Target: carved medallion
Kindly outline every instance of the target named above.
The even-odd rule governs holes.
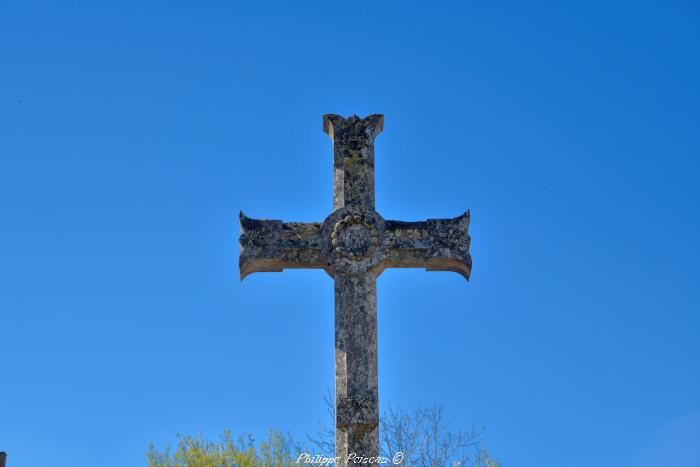
[[[334,225],[331,235],[331,245],[336,252],[346,258],[362,258],[370,256],[373,247],[376,247],[380,242],[378,229],[370,223],[364,221],[362,217],[356,214],[348,214]]]
[[[348,206],[340,209],[331,214],[323,223],[322,232],[325,253],[329,272],[338,271],[349,273],[356,273],[367,272],[379,265],[385,256],[386,249],[383,244],[384,232],[384,219],[374,211],[363,206]]]

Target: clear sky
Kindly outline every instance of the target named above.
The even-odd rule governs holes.
[[[509,467],[698,466],[700,430],[700,182],[700,4],[699,0],[641,1],[288,2],[180,1],[0,1],[0,450],[9,451],[8,467],[144,466],[147,444],[173,444],[176,433],[216,435],[225,428],[262,435],[273,426],[301,436],[326,419],[321,396],[333,385],[333,282],[322,271],[289,271],[238,278],[238,213],[294,221],[322,221],[332,210],[332,156],[330,139],[322,132],[321,114],[385,114],[385,130],[376,143],[377,210],[387,219],[410,220],[455,216],[471,208],[473,276],[468,284],[458,274],[387,270],[378,281],[380,406],[440,403],[457,427],[486,426],[485,444]]]

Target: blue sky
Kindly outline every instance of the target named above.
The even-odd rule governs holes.
[[[321,128],[321,114],[385,114],[385,130],[376,143],[377,210],[387,219],[412,220],[455,216],[471,208],[474,270],[469,284],[456,274],[406,270],[384,272],[378,281],[380,402],[404,405],[441,403],[456,427],[486,426],[486,444],[507,466],[697,467],[700,432],[700,246],[700,161],[700,4],[697,0],[645,1],[286,2],[72,1],[55,2],[0,0],[0,413],[0,450],[9,451],[8,467],[144,466],[146,446],[173,444],[176,433],[216,435],[225,428],[262,435],[273,426],[301,436],[326,421],[322,396],[333,384],[333,283],[322,271],[288,271],[238,280],[238,215],[319,222],[332,211],[332,144]]]

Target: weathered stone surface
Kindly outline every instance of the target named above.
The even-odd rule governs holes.
[[[388,244],[388,251],[384,267],[404,268],[409,267],[423,267],[429,271],[451,271],[459,273],[468,280],[471,271],[470,240],[468,233],[470,214],[468,210],[461,216],[450,219],[431,219],[421,222],[386,221],[385,225]]]
[[[251,273],[256,272],[279,272],[286,268],[323,268],[325,264],[323,254],[321,250],[320,223],[287,223],[277,220],[258,220],[249,218],[240,212],[241,235],[239,240],[240,246],[239,267],[241,280]]]
[[[321,223],[286,223],[279,220],[255,220],[240,214],[241,226],[239,269],[242,279],[252,272],[276,272],[288,268],[322,268],[335,280],[335,369],[336,403],[336,454],[340,460],[339,465],[344,466],[350,453],[365,457],[379,456],[378,407],[376,278],[387,267],[421,267],[431,271],[454,271],[468,279],[471,271],[469,224],[469,212],[452,219],[434,219],[418,222],[385,221],[375,210],[374,171],[374,140],[383,128],[383,115],[373,115],[363,119],[353,116],[346,119],[337,115],[324,115],[323,128],[333,141],[334,167],[334,211]]]
[[[378,401],[369,395],[362,399],[344,398],[339,398],[337,402],[336,420],[337,425],[343,427],[359,427],[363,426],[367,429],[373,429],[378,426]]]
[[[335,371],[336,413],[336,455],[345,460],[351,453],[367,456],[378,455],[380,447],[371,440],[378,440],[378,418],[377,326],[376,279],[372,274],[358,274],[336,273],[335,278]],[[363,436],[369,437],[366,441]]]

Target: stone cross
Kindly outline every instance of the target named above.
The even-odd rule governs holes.
[[[354,462],[356,458],[365,457],[365,462],[374,465],[378,462],[370,458],[379,456],[376,279],[385,268],[424,268],[429,271],[454,271],[469,279],[471,268],[469,225],[469,212],[452,219],[431,219],[420,222],[385,221],[375,210],[374,165],[374,140],[383,128],[383,115],[372,115],[362,119],[354,115],[348,118],[332,115],[323,115],[323,129],[333,141],[334,211],[321,223],[284,222],[279,220],[256,220],[240,214],[241,227],[239,264],[241,280],[253,272],[279,272],[286,268],[323,268],[335,281],[335,354],[336,454],[339,466]]]

